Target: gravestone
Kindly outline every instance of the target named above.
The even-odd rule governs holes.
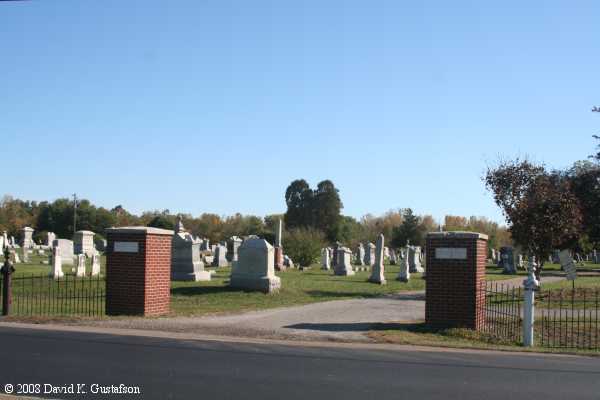
[[[458,327],[479,330],[485,325],[485,273],[487,254],[487,235],[471,232],[435,232],[427,234],[427,258],[426,301],[425,312],[426,324],[431,327],[440,328]]]
[[[516,274],[517,272],[514,262],[514,256],[512,247],[505,246],[500,248],[500,266],[503,270],[503,274]]]
[[[73,241],[66,239],[55,239],[53,243],[53,247],[61,247],[61,258],[63,265],[74,265],[74,254]]]
[[[252,237],[244,241],[238,250],[238,262],[234,264],[232,270],[230,278],[230,286],[236,288],[261,291],[267,293],[272,293],[278,291],[281,287],[281,281],[279,277],[275,276],[274,257],[274,248],[266,240]]]
[[[381,284],[386,284],[386,280],[384,274],[384,253],[385,255],[384,246],[384,236],[382,233],[378,236],[375,254],[375,262],[372,268],[372,272],[368,282],[371,282]]]
[[[236,236],[231,236],[230,241],[231,250],[227,252],[229,256],[228,259],[231,262],[236,262],[238,259],[238,250],[241,245],[243,241],[240,237]]]
[[[407,251],[410,268],[410,273],[423,273],[424,269],[421,264],[421,246],[408,246]]]
[[[330,270],[331,267],[330,262],[330,255],[329,248],[323,248],[321,251],[321,258],[322,256],[321,265],[323,270]]]
[[[55,279],[59,279],[63,277],[64,273],[62,269],[61,250],[61,248],[57,246],[52,248],[52,269],[49,276]]]
[[[191,234],[186,231],[180,218],[177,225],[177,232],[173,235],[171,245],[171,280],[176,281],[211,281],[211,276],[210,272],[205,270],[204,265],[201,259],[200,250],[200,243],[197,243]]]
[[[73,242],[74,254],[84,254],[88,257],[92,257],[91,256],[95,250],[94,243],[94,232],[85,230],[75,232],[73,238]]]
[[[287,268],[294,268],[295,266],[292,259],[287,255],[284,255],[284,266]]]
[[[77,255],[76,276],[77,277],[84,277],[86,274],[86,258],[85,254],[82,253]]]
[[[390,252],[390,264],[393,265],[397,265],[397,258],[396,251],[393,249],[391,249]]]
[[[398,280],[402,282],[408,282],[410,279],[410,265],[408,257],[405,257],[400,260],[400,270],[396,280]]]
[[[33,235],[34,229],[33,229],[29,227],[23,227],[21,231],[21,245],[23,248],[28,249],[33,248],[35,244],[33,240]]]
[[[171,288],[170,272],[171,268],[171,250],[173,231],[150,227],[128,227],[110,228],[106,230],[107,245],[106,258],[106,315],[133,315],[156,316],[168,313],[170,308]]]
[[[96,252],[92,255],[91,262],[92,266],[91,267],[91,276],[96,276],[100,275],[101,267],[99,254]]]
[[[44,245],[50,247],[54,246],[53,245],[54,240],[56,239],[56,235],[52,232],[47,232]]]
[[[390,251],[388,247],[387,246],[383,248],[384,252],[384,260],[389,260],[390,256]]]
[[[337,251],[338,257],[338,263],[334,267],[334,274],[341,276],[350,276],[355,274],[355,273],[351,264],[352,251],[346,247],[340,246]]]
[[[204,238],[202,241],[200,248],[201,251],[211,251],[210,241],[208,238]]]
[[[333,247],[332,251],[331,264],[334,269],[337,264],[338,260],[338,256],[337,252],[340,246],[342,245],[338,242],[336,242]]]
[[[226,257],[227,250],[226,246],[222,245],[223,244],[219,244],[215,246],[214,256],[212,264],[213,267],[226,267],[229,265],[227,260]]]
[[[29,263],[29,253],[26,248],[23,248],[22,252],[23,256],[23,263]]]
[[[593,263],[598,264],[600,264],[600,252],[594,249],[593,251],[593,255],[592,259]]]
[[[7,231],[3,231],[3,245],[2,249],[4,249],[4,247],[9,247],[10,244],[9,241],[7,233]]]
[[[17,249],[11,249],[9,252],[9,259],[13,265],[21,263],[21,261],[19,255],[16,250]]]
[[[369,242],[365,247],[365,259],[364,261],[365,265],[369,266],[373,266],[375,263],[375,247],[376,247],[373,243]]]
[[[564,250],[559,252],[559,258],[562,269],[566,272],[566,276],[567,280],[574,281],[577,277],[577,272],[575,263],[569,251],[570,250]]]
[[[359,243],[357,249],[356,260],[355,264],[361,266],[365,265],[365,261],[364,263],[365,257],[365,249],[363,244],[361,243]]]

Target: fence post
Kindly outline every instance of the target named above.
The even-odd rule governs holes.
[[[5,316],[9,315],[10,311],[10,307],[12,302],[11,283],[11,275],[15,270],[9,259],[10,255],[8,245],[4,250],[4,255],[5,259],[3,267],[0,270],[3,276],[2,299],[2,315]]]
[[[535,298],[535,292],[539,287],[539,281],[535,278],[535,273],[537,265],[534,256],[531,256],[528,268],[528,278],[523,281],[524,291],[523,327],[523,345],[526,347],[530,347],[534,346],[534,336],[535,308],[534,304]]]

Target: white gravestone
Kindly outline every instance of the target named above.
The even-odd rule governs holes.
[[[329,248],[323,248],[321,251],[322,261],[321,265],[323,270],[330,270],[331,267],[330,262]]]
[[[78,254],[77,257],[76,273],[76,277],[85,277],[86,273],[86,258],[85,254]]]
[[[409,246],[407,250],[409,263],[410,267],[410,273],[422,273],[425,271],[421,265],[421,248],[418,246]]]
[[[174,281],[211,281],[211,276],[210,272],[204,269],[204,264],[201,259],[200,248],[201,244],[195,240],[191,234],[186,231],[180,219],[177,227],[177,231],[173,236],[172,240],[171,259],[171,279]]]
[[[400,270],[396,280],[398,280],[402,282],[408,282],[410,279],[410,265],[408,257],[404,256],[406,257],[401,258],[400,261]]]
[[[376,247],[373,243],[369,242],[366,246],[365,253],[365,259],[364,261],[367,266],[373,266],[375,263],[375,247]]]
[[[559,258],[562,269],[566,272],[566,276],[567,280],[575,280],[577,277],[576,265],[569,251],[568,250],[564,250],[559,253]]]
[[[84,254],[90,258],[95,250],[94,243],[94,232],[85,230],[75,232],[73,239],[74,254]]]
[[[60,247],[61,251],[61,257],[63,265],[74,265],[74,258],[73,243],[71,240],[63,239],[55,239],[53,243],[53,247]]]
[[[346,247],[340,246],[337,251],[338,257],[338,263],[334,267],[334,274],[341,276],[350,276],[355,274],[355,273],[351,264],[352,251]]]
[[[21,231],[21,246],[26,249],[33,248],[35,244],[32,237],[34,231],[35,230],[29,227],[24,227]]]
[[[384,274],[384,257],[385,253],[384,248],[384,235],[380,234],[377,240],[375,256],[375,262],[372,268],[372,273],[369,279],[369,283],[370,282],[381,284],[386,284],[386,280]]]
[[[62,278],[64,275],[62,268],[61,252],[61,248],[57,246],[53,248],[52,253],[52,269],[50,275],[51,278],[57,279]]]
[[[99,254],[96,252],[92,254],[91,263],[92,264],[91,271],[91,276],[96,276],[100,275],[101,266],[100,262],[100,258]]]
[[[249,238],[243,242],[239,248],[238,261],[233,266],[230,278],[230,287],[251,290],[258,290],[267,293],[277,292],[281,287],[281,279],[275,275],[274,260],[274,248],[265,239]]]
[[[212,264],[213,267],[224,267],[228,266],[228,262],[226,258],[227,248],[221,244],[219,244],[215,246],[214,254],[214,258]]]
[[[356,257],[356,264],[360,266],[364,266],[365,264],[365,249],[363,244],[361,243],[358,244],[358,245]]]

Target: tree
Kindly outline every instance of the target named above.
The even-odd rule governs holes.
[[[307,267],[317,261],[320,255],[321,248],[323,248],[325,243],[325,237],[322,231],[310,227],[308,228],[298,228],[287,231],[283,238],[283,246],[287,254],[294,262],[299,264],[300,266]]]
[[[284,219],[287,229],[293,229],[303,227],[311,227],[320,230],[325,233],[330,241],[337,241],[340,233],[341,216],[340,211],[343,206],[338,191],[330,180],[324,180],[317,185],[317,189],[313,191],[305,180],[301,179],[292,182],[288,187],[285,195],[287,210]]]
[[[156,215],[148,224],[147,226],[152,227],[173,230],[175,227],[176,222],[174,216],[165,215],[159,214],[161,215]]]
[[[420,218],[414,214],[411,208],[402,210],[403,218],[402,224],[393,229],[391,242],[394,247],[403,247],[409,242],[413,245],[423,245],[425,233],[422,230]]]
[[[287,227],[291,229],[299,227],[306,227],[313,226],[313,217],[312,213],[313,207],[313,192],[310,188],[309,184],[303,179],[295,180],[290,184],[286,190],[285,197],[287,208],[285,216],[285,223]]]
[[[585,240],[594,247],[600,245],[600,165],[592,163],[588,161],[581,161],[575,163],[572,168],[566,171],[565,175],[572,183],[572,189],[579,200],[583,216],[582,227],[586,237]]]
[[[340,211],[343,206],[338,191],[330,180],[324,180],[318,184],[317,188],[314,192],[312,200],[313,227],[320,230],[326,234],[327,238],[331,241],[335,241],[339,239],[339,231],[341,219]]]
[[[576,244],[581,234],[582,218],[579,202],[572,189],[572,183],[558,172],[548,173],[543,166],[533,164],[526,160],[518,160],[503,162],[495,168],[489,168],[485,176],[486,186],[493,194],[496,203],[502,210],[506,218],[513,241],[531,254],[537,257],[540,267],[537,272],[538,279],[544,262],[555,248],[562,249],[569,248]]]

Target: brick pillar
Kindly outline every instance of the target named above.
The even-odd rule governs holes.
[[[106,314],[111,315],[133,315],[154,316],[169,313],[170,293],[171,247],[173,231],[148,227],[122,227],[107,229],[106,290]]]
[[[485,319],[485,291],[480,289],[485,286],[485,271],[487,251],[487,235],[470,232],[435,232],[428,234],[426,252],[427,256],[426,273],[426,324],[433,327],[461,327],[473,329],[479,329],[483,326]]]

